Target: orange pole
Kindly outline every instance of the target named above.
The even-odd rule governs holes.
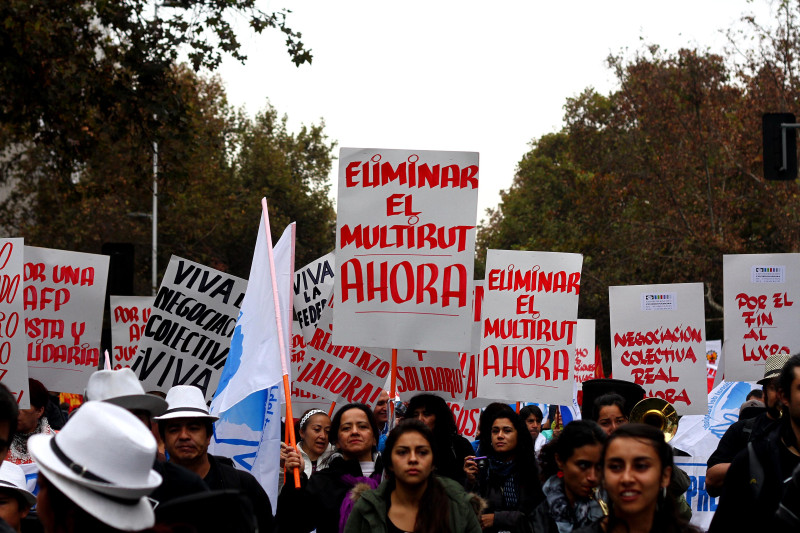
[[[331,405],[328,414],[329,418],[332,418],[335,406],[336,406],[336,402],[332,400]]]
[[[516,407],[515,409],[517,414],[519,414],[520,410],[520,406],[521,402],[516,402]]]
[[[394,420],[394,401],[396,394],[397,359],[398,354],[396,349],[392,349],[391,373],[390,376],[390,391],[389,396],[390,407],[391,411],[390,412],[391,420]]]
[[[283,378],[284,390],[286,401],[286,426],[289,439],[289,443],[292,448],[296,450],[296,442],[294,428],[294,420],[292,412],[291,399],[291,390],[288,375],[284,373]],[[300,488],[300,482],[299,469],[294,469],[293,471],[296,490]]]

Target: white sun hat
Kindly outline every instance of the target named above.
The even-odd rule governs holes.
[[[202,391],[198,387],[187,385],[179,385],[173,387],[168,391],[166,399],[169,408],[160,416],[153,418],[156,420],[165,420],[177,418],[202,418],[216,421],[220,417],[209,414]]]
[[[0,466],[0,490],[10,490],[14,491],[22,497],[27,502],[28,506],[33,506],[36,502],[36,497],[26,488],[27,486],[25,474],[21,467],[8,461],[4,461]]]
[[[146,394],[140,382],[130,367],[118,370],[101,370],[94,372],[90,377],[85,392],[86,399],[90,401],[102,401],[118,405],[129,410],[146,410],[154,417],[162,414],[167,408],[167,402],[163,399],[150,394]]]
[[[150,431],[132,414],[123,408],[108,402],[86,402],[56,436],[38,434],[30,437],[28,447],[41,473],[73,502],[89,514],[108,525],[124,531],[136,531],[153,527],[154,513],[147,497],[163,480],[152,468],[157,450],[156,442]]]

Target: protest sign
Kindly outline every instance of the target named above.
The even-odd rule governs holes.
[[[135,360],[131,367],[137,374],[145,389],[167,391],[174,385],[195,385],[204,392],[206,400],[210,401],[217,386],[230,349],[230,342],[247,285],[245,280],[172,255],[155,299],[150,316],[141,338]]]
[[[295,323],[302,333],[305,340],[309,341],[312,337],[322,312],[333,290],[334,280],[335,260],[332,252],[294,272],[293,297]]]
[[[721,362],[720,358],[722,351],[722,344],[721,340],[706,340],[706,357],[707,379],[707,385],[708,391],[710,394],[714,387],[720,383],[722,374],[721,370]]]
[[[478,184],[478,154],[469,152],[414,151],[342,148],[340,152],[336,260],[336,307],[334,313],[334,343],[341,345],[452,351],[470,350],[470,298],[473,273]]]
[[[534,397],[537,401],[566,405],[572,403],[575,355],[577,313],[582,261],[581,254],[544,252],[489,250],[487,256],[482,321],[480,369],[478,384],[479,396],[498,398],[513,401]]]
[[[151,313],[151,308],[154,302],[154,297],[120,296],[110,296],[110,304],[112,355],[112,369],[117,370],[130,367],[137,352],[138,345]]]
[[[673,404],[679,415],[706,413],[707,403],[704,291],[702,283],[644,285],[609,287],[612,366],[615,378],[634,382],[644,387],[646,397],[657,396]]]
[[[708,495],[705,485],[705,478],[707,466],[706,459],[691,457],[675,457],[675,466],[683,470],[688,476],[690,481],[690,485],[685,494],[685,499],[692,512],[690,523],[702,531],[706,531],[710,525],[713,516],[718,504],[718,497],[712,497]]]
[[[23,294],[27,343],[28,376],[42,382],[49,390],[83,394],[90,375],[98,368],[103,315],[109,260],[109,256],[24,246],[24,290]]]
[[[293,380],[291,393],[292,401],[293,416],[298,419],[304,411],[314,408],[328,411],[330,407],[331,402],[320,396],[305,391]],[[292,329],[292,347],[291,354],[292,376],[298,376],[302,363],[305,359],[306,342],[300,328],[298,323],[294,321]]]
[[[727,255],[723,256],[724,312],[724,351],[725,379],[731,381],[756,381],[763,378],[766,361],[769,355],[784,352],[794,354],[800,350],[800,301],[800,254],[754,254],[750,255]]]
[[[409,401],[411,397],[421,393],[429,393],[443,398],[448,402],[463,401],[464,395],[464,378],[461,368],[459,353],[453,352],[440,352],[420,350],[397,350],[397,374],[396,391],[402,401]],[[370,351],[385,360],[391,361],[391,350],[384,348],[369,348]],[[389,383],[386,390],[390,389]]]
[[[0,239],[0,382],[7,387],[17,401],[20,409],[30,408],[28,393],[28,373],[26,353],[26,341],[25,327],[20,328],[20,323],[24,325],[23,290],[24,243],[22,238]]]
[[[324,397],[339,404],[357,402],[374,405],[390,372],[391,363],[364,348],[334,345],[333,340],[334,328],[332,320],[335,299],[333,297],[324,310],[318,326],[312,338],[306,345],[304,354],[298,357],[300,365],[294,378],[295,385],[306,392]]]
[[[595,338],[595,320],[587,319],[578,319],[577,322],[575,369],[575,379],[576,383],[581,384],[585,381],[595,379],[596,375]]]
[[[463,407],[463,402],[448,402],[448,406],[451,410],[456,421],[457,430],[458,434],[468,438],[477,438],[478,423],[481,412],[481,408],[476,408],[468,409]]]

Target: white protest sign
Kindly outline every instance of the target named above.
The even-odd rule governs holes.
[[[30,407],[28,392],[28,371],[26,353],[27,344],[24,320],[23,297],[24,243],[23,238],[0,239],[0,382],[7,387],[17,401],[20,408],[25,409]]]
[[[478,190],[478,154],[473,152],[449,152],[342,148],[340,152],[336,252],[336,307],[334,313],[334,342],[338,345],[366,346],[444,351],[465,351],[470,349],[470,318]]]
[[[112,361],[112,368],[116,370],[130,367],[136,355],[138,346],[151,313],[151,308],[154,302],[154,297],[122,296],[112,296],[110,298],[111,335],[112,351],[111,355]]]
[[[334,281],[335,260],[334,253],[330,253],[299,269],[294,273],[293,296],[295,323],[298,329],[294,331],[302,331],[303,336],[306,341],[310,340],[333,289]]]
[[[358,402],[373,406],[377,400],[389,374],[391,363],[365,349],[360,347],[334,345],[332,318],[334,301],[333,297],[324,310],[317,328],[311,340],[306,344],[305,353],[300,360],[300,366],[294,377],[295,384],[302,390],[338,402],[336,404]]]
[[[676,467],[682,469],[689,477],[690,485],[685,494],[684,494],[686,501],[692,512],[690,523],[702,531],[706,531],[710,525],[713,516],[718,504],[718,497],[712,497],[708,495],[705,485],[706,470],[707,468],[706,459],[691,457],[680,457],[676,456],[674,459]]]
[[[704,292],[702,283],[643,285],[609,287],[612,366],[615,378],[637,383],[644,388],[646,397],[657,396],[673,404],[679,415],[706,413],[707,406],[707,389],[706,378]]]
[[[722,340],[706,340],[706,350],[707,386],[709,394],[717,384],[718,385],[722,378],[721,361],[720,359],[722,351]]]
[[[545,252],[489,250],[487,256],[482,319],[482,339],[478,386],[479,396],[500,398],[513,402],[533,397],[542,402],[569,405],[572,401],[577,316],[582,260],[581,254]]]
[[[397,374],[396,391],[402,401],[408,401],[414,396],[421,393],[429,393],[443,398],[448,402],[463,402],[464,396],[464,377],[462,372],[459,354],[455,352],[440,352],[420,350],[397,350]],[[391,361],[391,350],[384,348],[370,348],[371,352],[386,360]],[[390,391],[390,384],[385,385]]]
[[[729,381],[757,381],[763,377],[767,357],[772,354],[786,352],[793,354],[800,351],[800,254],[753,254],[749,255],[727,255],[723,256],[724,298],[724,351],[725,379]]]
[[[304,411],[314,408],[328,411],[330,407],[331,402],[320,396],[307,392],[298,386],[294,379],[291,384],[292,408],[294,417],[298,419]],[[292,328],[292,348],[291,352],[292,376],[297,376],[305,359],[306,342],[300,328],[299,324],[295,321]]]
[[[590,380],[595,378],[596,369],[595,348],[595,320],[589,319],[578,319],[577,324],[575,370],[575,382],[581,384],[585,381]]]
[[[235,328],[240,306],[248,283],[240,278],[176,256],[172,256],[164,276],[138,347],[137,357],[131,367],[137,374],[145,389],[167,391],[174,385],[194,385],[202,390],[207,401],[212,400],[230,349],[230,341]]]
[[[105,294],[109,262],[109,256],[25,246],[24,298],[28,369],[29,376],[42,382],[49,390],[83,394],[90,375],[98,368]]]

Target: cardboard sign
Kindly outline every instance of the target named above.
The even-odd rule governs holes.
[[[51,391],[83,393],[90,375],[98,368],[103,315],[109,260],[108,256],[25,246],[24,289],[25,331],[27,339],[28,376],[40,381]]]
[[[334,314],[334,342],[338,345],[367,346],[438,351],[466,351],[470,349],[470,318],[478,190],[478,154],[471,152],[446,152],[342,148],[340,152],[336,258],[337,266],[336,285],[337,305]]]
[[[329,410],[331,402],[320,396],[305,391],[293,380],[291,384],[292,408],[294,417],[299,418],[307,409],[321,409],[327,411]],[[292,375],[297,376],[303,363],[306,359],[305,355],[306,343],[303,335],[300,331],[300,327],[298,323],[294,321],[292,329],[292,348],[291,355]]]
[[[9,239],[0,239],[0,383],[6,386],[16,399],[20,408],[25,409],[30,407],[28,392],[28,373],[26,353],[27,343],[24,324],[23,294],[24,240],[20,238]]]
[[[138,345],[148,321],[154,301],[154,297],[120,296],[110,296],[111,337],[112,347],[112,369],[117,370],[130,367],[137,353]]]
[[[457,430],[458,434],[468,438],[477,438],[478,424],[481,412],[480,408],[467,409],[463,407],[463,403],[456,402],[448,403],[456,421]]]
[[[595,320],[585,319],[578,319],[577,324],[575,368],[575,382],[581,384],[585,381],[590,380],[595,378],[596,367],[595,350]]]
[[[136,359],[131,366],[146,390],[168,391],[173,385],[194,385],[202,390],[207,401],[211,400],[219,381],[230,347],[230,340],[235,328],[239,309],[248,283],[242,279],[172,255],[155,299],[150,316],[140,341]]]
[[[581,276],[582,256],[578,254],[543,252],[489,250],[487,256],[482,322],[482,338],[478,388],[480,397],[492,397],[513,401],[534,398],[538,401],[563,405],[572,404],[575,348],[577,337],[577,310]]]
[[[764,366],[769,355],[784,352],[794,354],[800,350],[800,254],[754,254],[750,255],[724,255],[723,260],[724,292],[724,341],[725,379],[731,381],[756,381],[764,377]]]
[[[352,346],[341,346],[333,344],[333,333],[332,314],[335,307],[332,300],[323,311],[321,320],[312,338],[306,345],[304,355],[298,358],[300,366],[294,377],[295,384],[302,390],[338,402],[336,404],[357,402],[374,405],[382,390],[390,371],[391,363],[366,349]]]
[[[612,364],[614,378],[635,382],[644,388],[646,397],[657,396],[672,404],[679,415],[704,414],[707,407],[706,358],[704,300],[703,283],[679,284],[645,285],[609,287]]]
[[[334,280],[335,262],[334,253],[329,253],[295,272],[293,301],[296,325],[298,329],[293,331],[301,331],[305,340],[309,341],[312,337],[323,310],[333,290]]]

